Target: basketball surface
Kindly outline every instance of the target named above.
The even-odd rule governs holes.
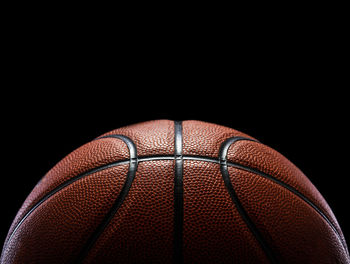
[[[114,130],[95,139],[69,154],[49,171],[40,181],[26,199],[15,218],[3,246],[1,264],[22,263],[263,263],[350,263],[346,242],[335,217],[327,203],[315,187],[301,171],[281,154],[248,135],[227,127],[199,121],[176,122],[167,120],[157,120],[132,125]]]

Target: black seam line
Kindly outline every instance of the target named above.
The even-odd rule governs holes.
[[[108,164],[100,166],[78,175],[64,182],[52,190],[44,196],[34,205],[30,208],[13,230],[7,241],[6,245],[9,243],[18,229],[31,213],[43,203],[55,194],[71,184],[85,177],[101,171],[110,168],[115,167],[121,165],[130,164],[130,159],[126,160],[121,160]],[[141,162],[160,160],[173,160],[175,159],[174,155],[169,156],[165,155],[160,156],[147,156],[141,157],[136,161]],[[205,157],[191,157],[185,157],[185,159],[204,160],[202,161],[214,162],[218,163],[218,161],[209,159]]]
[[[241,169],[265,178],[272,181],[282,187],[283,187],[289,191],[294,194],[314,209],[329,225],[333,230],[337,236],[337,237],[342,244],[346,252],[347,252],[347,247],[345,243],[337,229],[334,225],[329,219],[322,211],[319,207],[318,207],[310,200],[300,192],[291,186],[277,179],[272,176],[253,168],[247,167],[229,162],[227,162],[228,167],[229,166],[234,167],[237,169]]]
[[[107,136],[102,136],[95,139],[96,140],[107,138],[114,138],[123,140],[123,141],[127,146],[129,150],[129,154],[131,162],[132,161],[136,161],[137,159],[137,151],[136,146],[132,140],[126,136],[122,135],[105,135]]]
[[[78,175],[72,178],[58,186],[47,194],[36,203],[23,217],[13,230],[6,244],[10,242],[15,233],[24,221],[30,214],[44,202],[52,196],[69,185],[80,179],[93,174],[100,171],[121,165],[129,164],[131,160],[121,160],[108,164],[98,167]],[[311,201],[305,196],[291,186],[277,179],[270,175],[256,169],[252,168],[233,162],[227,161],[227,166],[232,167],[254,173],[265,178],[274,182],[277,184],[282,186],[293,193],[313,208],[330,226],[337,235],[339,240],[342,242],[345,249],[347,248],[344,243],[339,232],[333,224],[323,212]],[[161,160],[173,160],[175,159],[174,155],[157,155],[155,156],[142,156],[138,158],[138,162],[154,161]],[[209,162],[213,163],[220,164],[220,160],[216,158],[201,156],[194,156],[184,155],[182,160],[189,160]]]
[[[129,164],[131,160],[121,160],[108,164],[98,167],[83,173],[79,175],[74,177],[58,186],[42,198],[34,205],[29,210],[23,217],[13,230],[6,244],[8,244],[20,226],[31,213],[44,202],[59,191],[78,180],[85,177],[106,169],[121,165]],[[327,222],[337,235],[339,240],[343,243],[343,247],[346,249],[346,247],[340,234],[334,225],[322,211],[321,209],[316,206],[316,205],[301,193],[295,189],[291,186],[277,179],[272,176],[253,168],[247,167],[243,165],[233,162],[227,161],[227,166],[232,167],[254,173],[267,179],[273,181],[277,184],[282,186],[293,193],[308,204]],[[137,159],[138,162],[142,162],[162,160],[175,160],[174,155],[157,155],[153,156],[142,156]],[[188,160],[209,162],[213,163],[220,164],[220,160],[216,158],[202,156],[190,155],[182,156],[183,160]]]
[[[183,142],[182,135],[182,123],[176,120],[174,123],[175,136],[174,134],[174,157],[175,161],[174,176],[174,227],[173,250],[173,257],[174,263],[179,264],[183,263],[183,214],[184,216],[183,207],[183,165],[182,146]]]
[[[298,197],[310,206],[326,221],[336,234],[338,238],[342,243],[344,248],[347,249],[345,242],[335,226],[334,225],[318,206],[316,206],[313,202],[300,192],[293,187],[285,183],[270,175],[256,169],[249,167],[236,163],[228,161],[219,160],[214,158],[198,156],[183,156],[183,160],[190,160],[210,162],[219,164],[226,162],[227,167],[232,167],[252,173],[265,178],[272,181],[288,190]]]
[[[76,263],[81,263],[88,254],[90,250],[103,232],[114,216],[122,204],[126,197],[130,189],[136,173],[138,165],[137,160],[137,153],[136,146],[133,141],[129,138],[125,136],[119,135],[113,135],[107,137],[117,138],[123,140],[126,145],[128,146],[130,158],[129,168],[126,180],[118,196],[109,211],[94,232],[90,236],[82,249],[79,254],[75,262]]]
[[[346,243],[342,236],[340,234],[338,230],[335,226],[319,207],[317,206],[309,199],[295,188],[287,184],[268,174],[256,169],[228,161],[226,159],[227,154],[223,155],[221,152],[220,161],[228,164],[226,165],[247,171],[270,180],[283,187],[294,194],[310,206],[325,220],[335,233],[337,237],[341,243],[346,253],[349,255]],[[256,142],[260,143],[258,141],[247,138],[241,137],[235,137],[227,140],[227,141],[231,146],[235,142],[241,140],[247,140]],[[229,147],[225,146],[225,149],[222,151],[227,153]]]
[[[101,171],[110,168],[121,165],[129,164],[129,160],[122,160],[120,161],[119,161],[104,165],[93,169],[79,175],[61,184],[47,194],[42,198],[23,216],[21,220],[16,226],[12,232],[7,242],[8,243],[9,243],[15,233],[27,217],[38,207],[44,202],[52,196],[61,190],[80,179],[84,178],[84,177]]]
[[[228,192],[238,212],[249,229],[260,245],[265,254],[271,263],[278,263],[274,253],[258,229],[245,210],[236,193],[228,171],[227,162],[227,154],[229,147],[233,144],[238,141],[245,140],[256,141],[251,139],[240,137],[234,138],[229,138],[221,145],[219,153],[220,164],[220,168],[225,185]]]
[[[8,244],[15,232],[29,215],[39,206],[53,195],[55,194],[69,185],[80,179],[106,169],[121,165],[129,164],[131,160],[121,160],[108,164],[98,167],[83,173],[72,178],[58,186],[42,198],[25,214],[21,220],[16,226],[12,232],[7,242]],[[254,173],[267,179],[273,181],[277,184],[282,186],[293,193],[308,204],[318,212],[323,219],[327,222],[336,233],[341,241],[343,241],[340,234],[334,225],[322,211],[321,209],[316,206],[316,205],[301,193],[295,189],[291,186],[277,179],[270,175],[253,168],[249,167],[233,162],[227,161],[227,166],[232,167]],[[162,160],[175,160],[174,155],[157,155],[153,156],[142,156],[137,159],[138,162],[142,162]],[[190,160],[208,162],[220,164],[220,160],[216,158],[210,157],[191,155],[182,156],[183,160]]]

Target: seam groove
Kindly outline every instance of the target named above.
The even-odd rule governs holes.
[[[103,232],[114,216],[124,201],[130,189],[136,173],[138,164],[137,159],[137,152],[136,147],[132,140],[125,136],[119,135],[113,135],[107,137],[117,138],[123,140],[127,145],[129,149],[130,157],[129,169],[128,171],[126,180],[119,194],[114,203],[100,224],[90,236],[82,249],[79,254],[75,262],[76,263],[81,263],[85,258],[88,254],[90,250]]]
[[[241,165],[229,162],[226,164],[231,167],[249,172],[261,177],[265,178],[269,180],[286,189],[302,200],[312,208],[325,220],[335,233],[337,237],[342,244],[343,247],[347,253],[348,255],[347,247],[345,243],[337,229],[331,221],[320,208],[316,205],[308,198],[300,192],[293,187],[288,184],[285,183],[270,175],[256,169],[250,167],[246,167]]]
[[[258,242],[267,257],[271,263],[276,264],[278,263],[274,253],[268,244],[263,237],[259,230],[251,219],[241,203],[234,189],[233,183],[231,182],[227,164],[227,154],[229,147],[233,144],[238,141],[245,140],[256,141],[248,138],[239,137],[234,138],[229,138],[221,145],[219,157],[220,163],[220,168],[225,185],[228,192],[232,200],[235,205],[238,212],[255,238]]]
[[[21,220],[16,226],[12,232],[6,244],[8,244],[17,230],[20,226],[30,214],[44,202],[52,196],[69,185],[80,179],[100,171],[113,167],[130,163],[130,160],[121,160],[115,162],[98,167],[86,172],[76,176],[58,186],[47,194],[29,209],[27,213],[23,216]],[[233,167],[257,174],[258,175],[266,178],[287,189],[310,205],[314,210],[320,214],[336,233],[342,242],[345,249],[347,248],[344,244],[343,240],[335,227],[325,214],[311,201],[305,196],[301,193],[292,187],[268,174],[262,172],[256,169],[228,161],[226,163],[228,167]],[[223,162],[218,159],[210,157],[200,156],[191,156],[185,155],[182,156],[183,160],[193,160],[198,161],[209,162],[219,164]],[[138,158],[138,162],[144,162],[158,160],[175,160],[174,155],[163,155],[159,156],[155,155],[156,156],[143,156]]]
[[[131,170],[135,170],[136,173],[138,163],[156,160],[175,160],[175,166],[182,166],[183,160],[193,160],[216,163],[221,165],[221,170],[228,171],[226,167],[233,167],[253,173],[270,180],[290,191],[308,204],[327,222],[336,234],[341,242],[347,254],[348,254],[347,248],[345,242],[336,228],[320,208],[316,206],[313,202],[293,187],[281,181],[270,175],[253,168],[232,162],[226,160],[226,155],[223,155],[225,151],[221,149],[219,158],[207,157],[208,156],[185,155],[178,155],[174,153],[174,155],[157,155],[137,157],[135,144],[130,139],[129,144],[124,141],[130,149],[135,150],[132,158],[130,155],[130,160],[121,160],[95,168],[78,175],[59,185],[43,197],[35,204],[27,212],[13,230],[4,248],[8,245],[17,230],[33,211],[52,196],[69,185],[82,178],[103,170],[113,167],[126,164],[134,164]],[[127,136],[117,135],[110,135],[97,138],[95,140],[102,138],[122,138],[127,139]],[[257,141],[247,138],[237,137],[235,139],[231,138],[233,144],[237,139],[242,140],[247,140],[257,142]],[[177,160],[180,160],[177,165]]]
[[[173,253],[174,263],[179,264],[183,263],[183,218],[184,214],[183,209],[183,164],[182,147],[183,143],[182,134],[182,123],[179,121],[175,121],[174,124],[175,133],[174,144],[175,147],[174,154],[175,163],[174,174],[174,232],[173,245],[174,249]]]
[[[64,182],[55,188],[40,199],[37,203],[33,205],[23,217],[13,230],[7,242],[7,244],[9,243],[15,233],[28,216],[38,207],[47,200],[55,194],[66,187],[75,182],[87,176],[103,170],[121,165],[124,165],[129,163],[130,162],[126,160],[123,160],[119,161],[104,165],[93,169],[72,178],[65,182]]]

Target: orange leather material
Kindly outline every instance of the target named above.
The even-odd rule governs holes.
[[[128,126],[111,131],[70,153],[48,172],[35,187],[21,207],[11,226],[2,251],[1,263],[11,264],[22,263],[153,263],[350,263],[346,243],[340,227],[329,205],[308,178],[291,162],[281,154],[251,137],[234,129],[199,121],[174,122],[169,120],[156,120]]]

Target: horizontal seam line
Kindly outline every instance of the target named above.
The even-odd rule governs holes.
[[[338,231],[333,224],[323,212],[320,208],[319,208],[305,196],[298,191],[294,188],[270,175],[256,169],[248,167],[242,165],[237,163],[231,162],[227,160],[226,162],[227,166],[233,167],[235,168],[244,170],[258,175],[274,182],[280,185],[288,190],[305,202],[311,206],[331,227],[337,235],[344,247],[344,243]],[[58,186],[38,201],[24,216],[16,226],[10,236],[6,244],[8,244],[13,236],[15,232],[20,226],[25,219],[40,205],[47,200],[56,193],[69,185],[82,178],[103,170],[121,165],[127,164],[132,161],[129,159],[122,160],[116,161],[115,162],[98,167],[86,172],[76,176],[72,178]],[[137,158],[137,162],[141,162],[163,160],[175,160],[174,155],[156,155],[152,156],[141,156]],[[189,160],[210,162],[220,164],[220,160],[217,158],[205,156],[187,155],[183,155],[183,160]]]

